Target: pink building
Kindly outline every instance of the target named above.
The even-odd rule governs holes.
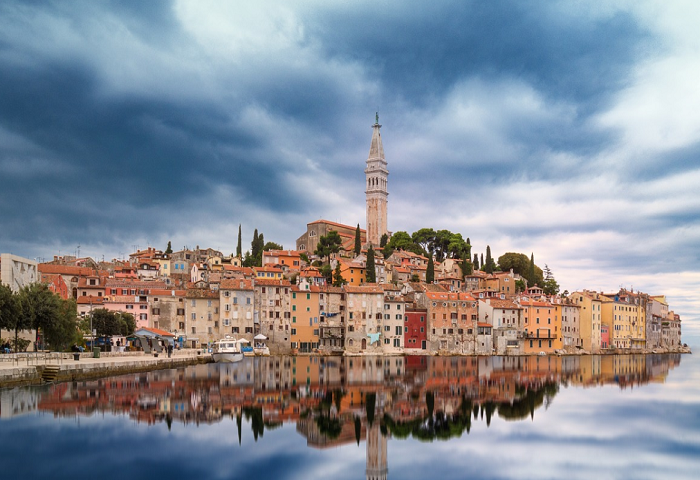
[[[601,325],[601,348],[604,349],[609,348],[609,333],[608,326],[606,325]]]

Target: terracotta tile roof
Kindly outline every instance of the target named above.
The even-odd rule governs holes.
[[[37,268],[40,273],[47,273],[66,275],[82,276],[86,276],[95,275],[95,270],[90,268],[84,267],[68,266],[48,264],[44,263],[40,263]]]
[[[338,223],[321,219],[313,222],[310,222],[309,225],[318,224],[325,224],[353,230],[354,231],[356,230],[356,226],[351,226]],[[360,229],[361,234],[362,232],[366,233],[366,230],[362,229]]]
[[[472,302],[475,300],[469,293],[459,292],[425,292],[426,298],[433,300],[456,301],[468,301]]]
[[[504,309],[522,309],[522,307],[509,300],[504,300],[493,298],[488,299],[479,300],[485,303],[489,303],[493,308]]]
[[[186,292],[186,298],[215,299],[219,299],[219,292],[213,291],[209,289],[199,288],[188,288]]]
[[[315,285],[310,285],[308,289],[306,288],[302,289],[297,285],[295,285],[291,287],[292,292],[309,293],[320,293],[322,292],[321,288]]]
[[[173,291],[175,297],[184,296],[186,295],[186,290],[178,289],[151,289],[148,295],[155,296],[173,296],[172,293]]]
[[[104,300],[104,297],[92,296],[80,296],[76,299],[76,303],[82,305],[86,305],[90,304],[95,305],[102,305]]]
[[[281,279],[255,279],[255,286],[271,286],[276,287],[280,286],[283,287],[287,287],[291,286],[291,282],[289,280]]]
[[[247,279],[224,279],[221,281],[220,288],[222,290],[254,290],[254,284],[253,280]]]
[[[335,287],[330,285],[326,285],[321,287],[321,292],[325,293],[334,294],[341,294],[345,293],[345,290],[341,287]]]
[[[346,285],[343,287],[347,293],[360,294],[358,293],[378,294],[382,294],[382,296],[384,292],[380,285],[374,284],[366,284],[361,286],[356,286]]]
[[[149,328],[143,327],[136,330],[148,331],[160,336],[174,337],[176,336],[164,330],[153,328]]]

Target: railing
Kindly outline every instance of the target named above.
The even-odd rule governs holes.
[[[55,363],[62,364],[64,360],[70,360],[74,354],[71,353],[55,352],[22,352],[18,353],[4,354],[0,355],[0,361],[7,362],[12,362],[12,364],[18,366],[24,362],[28,366],[32,365],[36,366],[49,363]]]

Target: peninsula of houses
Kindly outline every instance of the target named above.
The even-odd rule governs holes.
[[[2,282],[16,291],[28,283],[41,281],[64,299],[75,298],[79,316],[89,316],[96,308],[133,314],[137,328],[149,328],[174,338],[182,348],[204,348],[227,334],[253,342],[255,336],[262,334],[273,353],[522,355],[527,354],[682,351],[680,316],[671,311],[665,297],[622,289],[616,292],[579,291],[563,294],[546,289],[509,268],[498,272],[488,250],[480,271],[477,257],[470,258],[471,246],[456,234],[459,254],[435,255],[432,247],[422,252],[400,247],[399,237],[411,239],[405,231],[392,235],[387,228],[388,172],[377,115],[365,168],[366,230],[325,220],[310,222],[292,250],[263,247],[256,231],[253,241],[255,263],[241,256],[240,227],[236,256],[209,249],[157,250],[151,247],[133,252],[128,259],[102,262],[76,256],[56,256],[51,262],[41,263],[8,254],[1,255]]]

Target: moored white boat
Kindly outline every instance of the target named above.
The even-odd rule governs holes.
[[[266,344],[267,337],[263,334],[259,334],[254,337],[255,343],[253,349],[255,356],[270,356],[270,351]]]
[[[220,363],[229,363],[241,361],[244,355],[241,349],[240,342],[234,338],[227,335],[226,337],[215,342],[212,348],[212,357],[215,362]]]

